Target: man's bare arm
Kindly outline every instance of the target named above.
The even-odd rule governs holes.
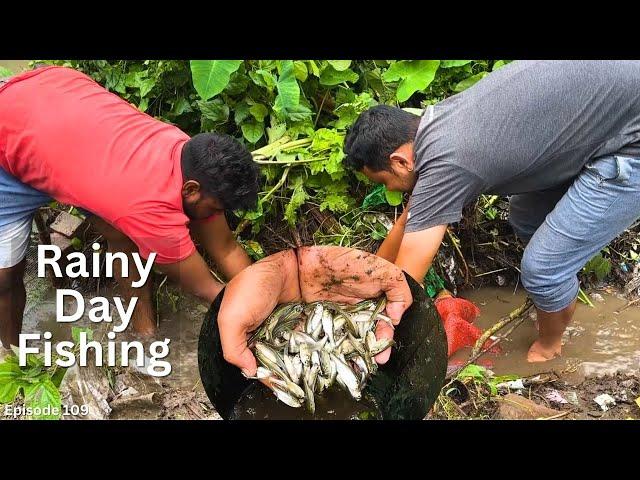
[[[212,302],[224,286],[214,279],[207,264],[197,251],[183,261],[170,264],[156,264],[156,268],[180,285],[182,289],[208,301]]]
[[[252,263],[250,258],[241,246],[235,239],[223,213],[214,219],[208,222],[192,222],[191,230],[212,259],[228,280],[232,278],[247,267]]]
[[[376,254],[376,255],[393,263],[395,262],[399,251],[403,236],[408,214],[408,208],[407,206],[397,220],[385,239],[380,246]]]
[[[436,254],[441,244],[447,229],[447,225],[440,225],[416,232],[407,232],[403,236],[395,264],[407,273],[419,283],[422,284],[424,278],[429,269]]]

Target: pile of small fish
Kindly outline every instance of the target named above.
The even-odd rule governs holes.
[[[260,364],[255,378],[262,379],[269,383],[277,398],[291,407],[300,407],[304,404],[311,413],[315,413],[315,394],[320,393],[336,384],[351,394],[354,399],[359,400],[368,379],[378,369],[374,356],[392,346],[395,342],[390,339],[376,339],[375,332],[378,320],[390,322],[390,318],[382,314],[386,304],[385,297],[375,300],[366,300],[354,305],[346,305],[323,301],[306,304],[296,302],[279,305],[247,341]]]

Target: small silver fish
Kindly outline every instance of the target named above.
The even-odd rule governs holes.
[[[351,368],[340,358],[334,354],[331,354],[333,362],[335,363],[337,370],[337,379],[339,379],[341,383],[345,385],[350,394],[356,399],[361,399],[361,394],[359,386],[359,380]]]
[[[278,399],[287,405],[296,408],[302,407],[302,402],[290,394],[275,387],[271,390],[273,391]]]

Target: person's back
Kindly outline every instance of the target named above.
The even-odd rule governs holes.
[[[415,140],[416,169],[421,174],[413,194],[416,203],[423,194],[434,199],[443,194],[429,177],[435,173],[441,179],[447,175],[451,181],[440,181],[441,189],[455,189],[456,202],[448,208],[438,204],[439,216],[445,211],[459,220],[463,205],[473,201],[480,192],[506,195],[545,190],[560,186],[573,179],[592,158],[612,153],[640,155],[640,62],[608,61],[515,61],[492,73],[472,87],[437,104],[423,116]],[[412,215],[408,227],[412,228],[425,225],[432,213],[425,211],[420,215]]]
[[[103,88],[81,72],[63,67],[45,67],[19,75],[0,88],[0,167],[22,182],[64,203],[81,207],[117,226],[127,221],[127,216],[155,210],[156,215],[165,209],[177,223],[187,224],[188,218],[182,211],[179,191],[183,181],[180,163],[182,146],[190,137],[176,127],[154,119]]]
[[[213,300],[223,286],[213,278],[191,237],[191,231],[229,279],[251,263],[247,254],[235,240],[222,212],[228,210],[253,208],[257,199],[258,169],[246,148],[233,137],[212,132],[198,134],[192,138],[173,125],[154,119],[105,89],[83,73],[64,67],[44,67],[18,75],[0,85],[0,339],[5,347],[17,342],[24,308],[25,294],[23,281],[24,259],[29,241],[33,216],[39,207],[54,199],[86,210],[92,225],[106,241],[109,251],[130,255],[137,251],[145,260],[154,257],[157,269],[178,281],[184,289],[209,301]],[[124,297],[136,296],[139,300],[132,323],[137,333],[150,334],[157,328],[151,305],[150,282],[134,291],[132,285],[135,275],[122,275],[118,263],[114,274]]]

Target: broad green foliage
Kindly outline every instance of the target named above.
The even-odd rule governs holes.
[[[425,291],[431,298],[435,297],[441,290],[445,288],[445,284],[443,279],[437,274],[433,267],[430,268],[423,282]]]
[[[17,355],[9,355],[0,365],[0,404],[13,402],[21,392],[26,407],[43,409],[48,406],[57,411],[58,415],[49,415],[43,414],[33,417],[37,419],[55,419],[60,418],[61,397],[57,386],[54,381],[55,368],[45,367],[41,358],[32,354],[27,354],[27,366],[19,367]]]
[[[55,360],[50,367],[45,366],[43,358],[39,355],[27,354],[25,367],[19,365],[17,348],[13,347],[13,354],[8,356],[0,365],[0,404],[12,403],[22,397],[25,407],[39,410],[42,414],[34,415],[33,419],[53,420],[61,418],[61,398],[59,389],[67,368],[55,367]],[[81,332],[86,332],[89,341],[93,340],[93,331],[87,328],[72,327],[72,337],[75,344],[79,343],[79,336]],[[52,414],[46,414],[44,408],[51,406]]]
[[[498,394],[497,384],[515,380],[521,378],[516,375],[511,375],[495,376],[492,371],[485,368],[479,365],[473,364],[469,364],[457,374],[457,380],[464,382],[473,382],[477,385],[482,385],[487,386],[492,396]]]
[[[601,281],[605,278],[610,274],[612,268],[611,261],[608,259],[603,257],[602,253],[599,253],[591,259],[584,267],[584,272],[587,274],[594,274],[598,281]]]
[[[470,87],[486,76],[489,72],[484,71],[477,74],[467,78],[456,85],[454,89],[455,92],[460,92]]]
[[[361,113],[378,104],[398,105],[418,111],[465,88],[489,72],[501,67],[507,61],[477,60],[203,60],[182,61],[148,60],[130,61],[61,60],[44,62],[77,68],[148,114],[176,125],[190,135],[213,131],[234,136],[251,151],[263,153],[254,157],[261,165],[263,186],[258,205],[252,211],[235,213],[251,224],[251,234],[246,229],[244,237],[259,233],[265,223],[283,221],[295,226],[302,211],[310,205],[339,217],[359,205],[364,209],[384,210],[402,204],[402,195],[374,185],[361,175],[345,169],[343,147],[345,133]],[[371,229],[370,237],[378,240],[384,237],[384,231]],[[262,148],[275,142],[282,142],[287,148]],[[245,247],[256,257],[260,255],[257,249],[245,243]],[[357,223],[359,217],[345,217]]]
[[[396,95],[399,102],[407,101],[415,92],[422,91],[434,80],[436,72],[440,64],[440,60],[412,60],[410,61],[399,61],[391,64],[390,68],[383,75],[384,80],[392,82],[399,81]]]
[[[5,67],[1,66],[0,67],[0,78],[12,76],[13,74],[13,72],[9,69]]]
[[[388,191],[384,185],[378,185],[371,190],[371,192],[363,199],[362,208],[366,209],[386,204],[393,206],[401,205],[403,196],[401,192],[396,192]]]
[[[230,79],[231,74],[237,70],[242,62],[241,60],[191,60],[191,68],[194,87],[202,99],[206,101],[222,92],[228,84]],[[141,90],[141,96],[145,96]]]

